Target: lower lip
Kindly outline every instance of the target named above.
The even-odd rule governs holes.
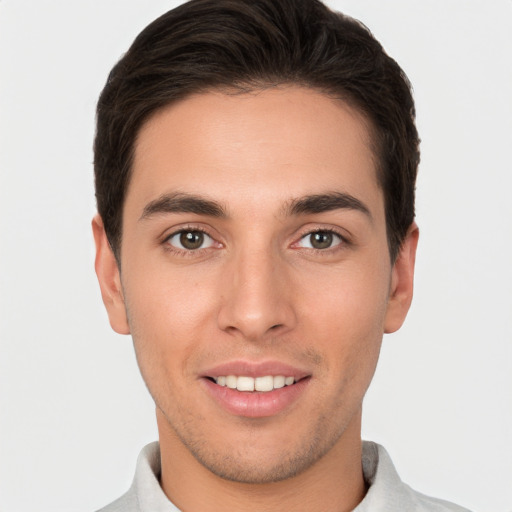
[[[202,379],[209,394],[228,412],[235,415],[254,418],[267,417],[275,415],[290,407],[303,393],[308,385],[310,378],[305,378],[292,385],[287,386],[267,392],[244,392],[218,385],[207,378]]]

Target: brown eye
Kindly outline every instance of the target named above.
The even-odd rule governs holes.
[[[183,247],[190,250],[194,250],[200,248],[204,240],[204,236],[202,232],[196,231],[189,232],[182,232],[180,236],[180,242]]]
[[[167,240],[169,244],[178,249],[192,251],[213,246],[213,240],[210,236],[203,232],[198,230],[185,230],[176,233]]]
[[[319,250],[323,250],[331,248],[340,244],[343,242],[341,236],[331,231],[318,231],[307,234],[300,240],[299,247],[311,248]]]
[[[317,232],[310,235],[311,239],[311,244],[313,248],[320,249],[325,249],[331,246],[333,241],[333,237],[332,233],[324,232]]]

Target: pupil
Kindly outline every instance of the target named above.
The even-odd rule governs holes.
[[[202,232],[196,231],[190,231],[188,232],[183,232],[180,236],[180,242],[184,248],[192,250],[200,248],[204,240],[204,236]]]
[[[312,235],[311,245],[315,248],[320,249],[324,249],[329,248],[332,244],[333,237],[332,233],[324,232],[317,232]]]

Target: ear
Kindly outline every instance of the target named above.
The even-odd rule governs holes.
[[[414,221],[410,227],[404,240],[392,269],[390,292],[385,320],[384,333],[391,333],[397,331],[402,325],[405,319],[412,301],[415,260],[419,234],[418,227]]]
[[[101,290],[102,298],[108,314],[111,327],[115,331],[120,334],[130,334],[124,299],[122,291],[119,268],[115,257],[106,235],[103,222],[99,214],[92,219],[92,227],[96,248],[95,269]]]

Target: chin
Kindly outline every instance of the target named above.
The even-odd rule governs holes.
[[[250,484],[264,484],[280,482],[296,476],[305,471],[315,463],[320,456],[311,453],[301,454],[277,461],[269,459],[268,454],[264,461],[259,461],[228,457],[216,460],[204,457],[196,456],[197,460],[212,473],[225,480],[239,483]]]
[[[223,448],[217,447],[215,451],[211,450],[213,443],[192,443],[182,440],[188,450],[201,465],[220,478],[234,482],[248,484],[264,484],[280,482],[296,476],[306,471],[316,463],[336,444],[342,433],[336,435],[326,436],[307,436],[295,440],[295,447],[283,442],[277,443],[261,443],[265,446],[257,446],[257,439],[248,439],[240,448],[232,444]]]

